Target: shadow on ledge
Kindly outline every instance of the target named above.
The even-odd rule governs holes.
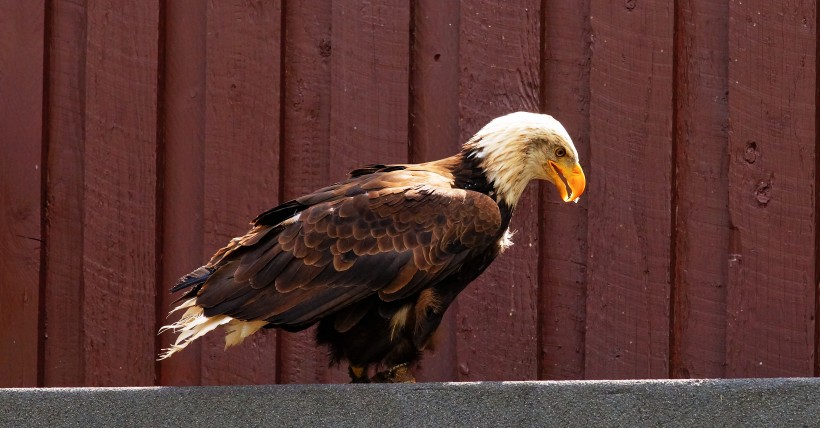
[[[739,380],[509,382],[412,384],[406,385],[283,385],[230,387],[81,388],[71,389],[0,389],[0,426],[86,427],[93,426],[198,426],[221,427],[402,426],[585,426],[709,426],[817,426],[820,422],[820,379],[737,379]]]

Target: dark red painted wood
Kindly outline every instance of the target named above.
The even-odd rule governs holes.
[[[204,173],[206,30],[206,7],[204,3],[186,3],[173,1],[167,3],[165,14],[165,57],[163,108],[164,138],[164,155],[162,193],[162,275],[156,292],[161,297],[157,311],[160,325],[165,325],[174,319],[165,317],[179,296],[170,294],[169,289],[179,277],[203,264],[203,245]],[[160,362],[159,383],[163,385],[196,385],[200,383],[201,342],[195,341],[187,350]],[[169,332],[160,336],[159,349],[167,348],[175,337]]]
[[[459,125],[459,62],[458,48],[459,38],[459,3],[434,0],[417,0],[413,12],[413,26],[411,83],[410,162],[425,162],[447,157],[457,153],[462,144]],[[456,336],[455,337],[457,302],[449,308],[435,336],[433,349],[426,354],[415,374],[418,381],[451,381],[457,379]]]
[[[42,1],[27,2],[8,2],[0,4],[0,38],[4,46],[0,49],[0,93],[4,94],[0,107],[0,124],[3,153],[0,157],[0,255],[0,387],[29,387],[38,385],[38,363],[41,334],[39,323],[41,251],[43,238],[41,234],[41,200],[43,108],[44,6]]]
[[[678,378],[723,377],[725,372],[727,259],[729,243],[728,210],[728,181],[726,167],[728,160],[727,65],[728,59],[728,5],[722,2],[695,0],[679,1],[676,22],[676,47],[677,65],[675,78],[677,83],[676,103],[677,121],[675,130],[677,167],[676,186],[677,201],[675,271],[670,376]]]
[[[561,202],[551,185],[542,186],[539,224],[541,237],[539,320],[541,339],[539,379],[581,379],[584,374],[584,340],[586,296],[587,242],[586,208],[589,198],[583,195],[578,205]],[[589,73],[590,55],[589,1],[563,0],[546,2],[544,13],[543,87],[545,112],[554,116],[566,127],[579,153],[582,166],[589,173]],[[589,175],[588,180],[595,180],[594,175]]]
[[[280,175],[280,74],[281,2],[250,2],[237,1],[212,1],[207,4],[205,131],[204,164],[204,259],[208,258],[219,248],[227,244],[230,239],[247,231],[249,222],[259,213],[279,203]],[[224,350],[224,332],[219,330],[202,338],[202,384],[268,384],[276,382],[276,331],[264,331],[249,338],[241,345]]]
[[[332,161],[330,167],[331,180],[344,178],[349,170],[368,163],[398,163],[407,162],[408,120],[409,56],[410,36],[409,32],[410,12],[408,2],[399,0],[380,1],[360,0],[333,1],[332,10],[331,100],[331,139]]]
[[[591,74],[590,136],[591,142],[590,159],[588,243],[589,247],[585,378],[667,378],[669,363],[669,336],[671,217],[672,147],[673,27],[673,3],[663,0],[617,2],[592,0],[590,17],[593,35]]]
[[[155,380],[155,349],[156,321],[155,298],[158,259],[157,248],[157,154],[158,48],[160,15],[159,2],[132,1],[124,2],[102,1],[88,3],[85,96],[86,120],[84,178],[83,281],[83,333],[86,385],[153,385]]]
[[[457,340],[460,380],[516,380],[537,378],[538,355],[537,344],[538,251],[539,247],[537,201],[537,185],[533,183],[519,203],[510,229],[519,231],[514,238],[515,245],[496,260],[484,274],[458,297]],[[540,107],[540,0],[522,0],[503,2],[475,0],[461,2],[459,50],[461,139],[466,140],[494,117],[520,110],[538,111]]]
[[[816,149],[816,7],[813,1],[797,1],[787,4],[753,0],[730,3],[729,12],[729,220],[731,227],[727,300],[727,377],[810,376],[814,373],[815,352],[816,236]]]
[[[283,102],[284,116],[284,136],[282,158],[284,200],[288,200],[329,184],[339,177],[331,178],[329,173],[331,160],[330,125],[330,57],[334,53],[331,35],[331,10],[324,2],[310,1],[288,2],[285,11],[285,57],[284,61],[285,95]],[[349,378],[342,367],[329,368],[327,349],[315,345],[315,327],[299,333],[280,332],[281,361],[279,383],[348,382]]]
[[[816,5],[804,0],[781,5],[776,2],[541,0],[447,2],[428,0],[270,2],[92,2],[56,0],[0,6],[0,122],[4,155],[0,161],[0,386],[34,386],[346,382],[345,368],[327,369],[326,350],[313,346],[312,332],[293,335],[268,331],[225,353],[220,331],[165,362],[155,363],[156,351],[171,338],[155,336],[173,297],[165,293],[176,277],[196,267],[231,238],[247,230],[247,220],[280,201],[342,178],[350,168],[373,162],[425,161],[447,156],[491,118],[520,109],[548,111],[565,124],[579,149],[590,186],[580,205],[559,203],[552,185],[533,186],[515,216],[516,246],[465,292],[446,317],[436,352],[429,353],[417,372],[419,380],[545,379],[813,375],[817,365],[816,62]]]
[[[47,170],[46,269],[44,273],[45,287],[45,337],[43,374],[44,386],[83,386],[85,381],[84,368],[85,364],[82,314],[83,304],[83,217],[84,195],[83,173],[85,129],[84,80],[86,40],[86,10],[81,2],[54,1],[50,11],[48,48],[49,52],[47,115],[48,149]]]

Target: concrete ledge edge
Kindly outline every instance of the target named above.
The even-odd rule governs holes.
[[[558,381],[427,383],[396,385],[279,385],[253,386],[88,388],[0,389],[0,426],[78,426],[277,426],[656,426],[820,426],[820,378],[778,378],[773,379],[588,381]]]

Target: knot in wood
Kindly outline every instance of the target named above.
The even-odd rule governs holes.
[[[748,141],[746,147],[744,155],[744,159],[747,163],[751,164],[755,163],[756,160],[759,155],[759,151],[757,149],[757,145],[755,141]]]
[[[329,57],[331,54],[332,46],[330,41],[324,39],[320,41],[319,46],[319,50],[320,56],[325,57]]]
[[[771,181],[761,180],[757,185],[755,191],[755,197],[759,207],[766,207],[769,202],[771,198],[770,191],[771,193]]]
[[[625,2],[625,6],[628,11],[632,11],[636,8],[637,0],[626,0]]]

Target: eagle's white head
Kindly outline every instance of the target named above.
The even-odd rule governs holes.
[[[484,171],[499,197],[512,207],[517,203],[531,179],[543,179],[553,183],[564,201],[577,201],[584,191],[586,183],[584,174],[579,162],[578,152],[564,127],[550,115],[525,112],[516,112],[494,119],[481,129],[465,144],[464,149],[467,155],[479,160],[479,165]]]

